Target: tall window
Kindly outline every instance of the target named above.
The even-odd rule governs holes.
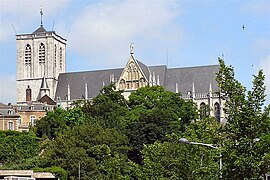
[[[25,65],[31,65],[31,47],[28,43],[25,48],[24,59],[25,57]]]
[[[214,115],[217,120],[220,121],[220,106],[218,102],[217,101],[214,105]]]
[[[120,82],[120,89],[125,89],[126,88],[125,84],[125,80],[123,79],[121,79]]]
[[[14,130],[14,126],[13,122],[8,122],[8,130]]]
[[[22,121],[21,115],[18,119],[18,124],[21,125]]]
[[[31,47],[28,43],[25,48],[24,56],[25,68],[26,78],[31,78],[31,58],[32,60],[31,51]]]
[[[54,66],[53,71],[54,69],[54,76],[56,72],[57,62],[57,47],[55,43],[54,50]]]
[[[45,72],[45,46],[42,42],[39,46],[39,73],[41,74],[39,74],[41,77],[44,76]]]
[[[208,109],[206,104],[203,102],[200,104],[200,117],[201,119],[207,117],[208,115],[208,110],[206,109]]]
[[[143,78],[140,78],[141,87],[144,87],[145,85],[145,81],[146,83],[145,78],[141,77]]]
[[[62,71],[63,61],[63,56],[62,51],[62,47],[60,47],[59,54],[59,60],[60,68]]]
[[[31,101],[31,97],[32,93],[31,95],[31,89],[29,85],[28,86],[26,90],[26,101],[29,102]]]
[[[45,64],[45,46],[42,42],[39,47],[39,64]]]
[[[36,117],[32,115],[30,117],[30,123],[33,127],[36,123]]]

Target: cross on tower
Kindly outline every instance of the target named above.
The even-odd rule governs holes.
[[[42,17],[43,13],[42,9],[42,5],[40,8],[41,21],[41,26],[43,26]]]

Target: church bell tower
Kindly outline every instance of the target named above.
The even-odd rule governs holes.
[[[17,53],[17,75],[16,79],[17,85],[17,104],[21,104],[26,103],[31,99],[31,101],[37,101],[45,95],[49,96],[53,101],[55,98],[55,94],[58,78],[59,73],[65,73],[66,69],[66,39],[56,34],[55,31],[47,31],[43,26],[42,18],[43,12],[42,7],[40,12],[41,18],[40,27],[31,34],[20,34],[16,35]],[[44,89],[44,84],[46,84],[46,88]]]

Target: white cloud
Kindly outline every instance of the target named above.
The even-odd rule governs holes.
[[[0,102],[5,103],[7,103],[6,104],[10,102],[14,104],[16,101],[16,80],[15,76],[2,76],[4,75],[0,76],[1,87],[0,88]]]
[[[250,13],[254,15],[270,15],[270,10],[269,12],[270,6],[270,1],[266,0],[262,0],[258,1],[253,1],[249,3],[245,4],[244,9],[244,11]]]
[[[181,41],[182,34],[179,27],[176,26],[174,22],[176,18],[180,16],[181,12],[179,5],[180,4],[173,1],[128,1],[107,1],[88,6],[76,19],[71,29],[69,44],[72,50],[90,57],[93,53],[97,56],[102,56],[104,61],[98,63],[120,65],[119,62],[123,65],[123,61],[126,62],[128,53],[128,47],[131,42],[135,42],[135,54],[136,52],[136,47],[146,50],[150,48],[158,48],[165,45],[164,50],[168,45],[179,44]]]
[[[10,40],[14,38],[14,32],[12,28],[11,24],[13,24],[17,32],[18,33],[22,33],[21,30],[25,31],[29,25],[30,25],[36,20],[40,18],[40,8],[41,4],[44,10],[44,16],[45,18],[49,18],[50,16],[55,14],[69,3],[69,1],[65,0],[59,0],[55,1],[51,0],[42,1],[36,0],[28,0],[24,1],[20,0],[0,0],[0,24],[1,28],[0,35],[0,42],[5,42]]]

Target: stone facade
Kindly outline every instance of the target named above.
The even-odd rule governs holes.
[[[18,126],[18,121],[20,117],[20,115],[16,113],[16,112],[13,106],[11,105],[6,105],[2,103],[0,103],[0,130],[13,130],[18,131],[19,127]]]
[[[36,101],[40,98],[40,90],[43,78],[46,78],[46,82],[48,87],[47,95],[54,99],[58,78],[59,73],[64,73],[66,68],[66,40],[57,34],[53,31],[46,31],[42,25],[35,31],[31,34],[24,34],[16,35],[17,51],[17,104],[21,104],[26,102],[26,89],[29,87],[31,90],[31,101]]]
[[[44,103],[36,102],[31,102],[27,104],[19,104],[14,107],[17,113],[20,117],[18,123],[18,131],[22,132],[26,132],[29,131],[29,127],[30,127],[36,124],[36,122],[46,115],[46,112],[54,110],[55,106],[56,105],[49,105]]]
[[[11,130],[23,132],[27,132],[32,125],[35,125],[36,121],[45,116],[47,111],[51,111],[55,109],[55,105],[50,105],[42,103],[36,102],[32,102],[28,104],[23,104],[12,106],[14,105],[6,105],[2,103],[0,103],[0,130]]]

